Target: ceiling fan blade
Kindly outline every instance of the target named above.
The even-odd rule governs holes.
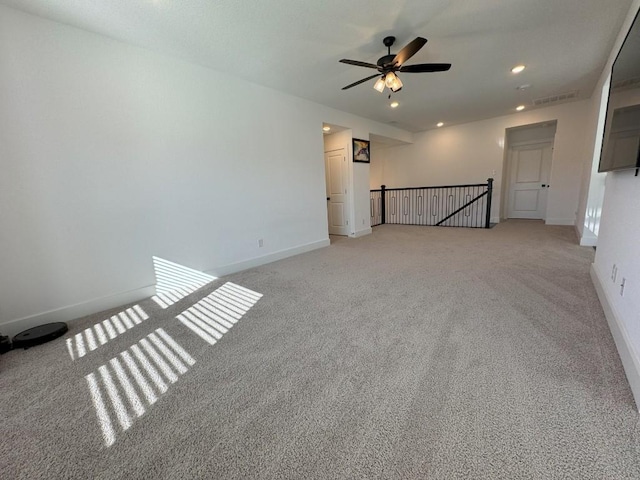
[[[379,74],[375,74],[375,75],[370,76],[353,83],[342,88],[342,90],[346,90],[353,87],[365,82],[369,80],[379,76]]]
[[[362,62],[354,60],[344,59],[342,59],[338,62],[352,65],[364,67],[378,69],[378,66],[370,63]]]
[[[431,63],[429,64],[418,64],[405,66],[401,67],[399,71],[405,73],[413,73],[434,72],[438,72],[447,71],[451,68],[451,64],[447,63]]]
[[[405,46],[395,57],[392,62],[393,66],[398,66],[403,64],[423,47],[427,43],[427,39],[420,37],[418,37]]]

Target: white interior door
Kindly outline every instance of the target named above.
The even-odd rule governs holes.
[[[508,218],[545,219],[553,145],[549,142],[520,146],[514,146],[510,148],[510,179],[508,213]]]
[[[325,153],[325,163],[328,223],[329,234],[336,235],[349,235],[348,216],[348,199],[347,194],[348,176],[346,150],[347,149],[343,148]]]

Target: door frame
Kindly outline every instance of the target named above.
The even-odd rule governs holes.
[[[345,194],[345,201],[344,201],[346,228],[347,233],[343,234],[336,234],[328,233],[331,235],[338,235],[349,236],[352,228],[350,224],[351,218],[351,200],[352,192],[351,179],[350,164],[349,160],[350,156],[350,150],[348,146],[341,146],[341,147],[325,150],[323,154],[323,158],[325,169],[325,194],[329,188],[329,166],[327,160],[327,154],[331,154],[333,152],[343,152],[345,160],[343,173],[347,191]],[[330,217],[329,200],[326,201],[327,211],[327,230],[329,233],[330,224]]]
[[[554,153],[555,136],[546,138],[526,141],[508,143],[505,145],[503,162],[503,170],[501,194],[502,195],[500,219],[504,220],[508,220],[510,190],[511,188],[511,180],[512,168],[511,164],[512,150],[515,147],[522,147],[540,144],[551,144],[552,152],[549,168],[549,178],[548,183],[552,185],[552,177]],[[548,206],[548,191],[547,194],[547,199],[545,203],[544,221],[546,222]],[[505,136],[508,141],[508,133],[505,131]]]

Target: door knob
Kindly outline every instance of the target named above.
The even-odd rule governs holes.
[[[330,201],[330,197],[327,197],[327,201]]]

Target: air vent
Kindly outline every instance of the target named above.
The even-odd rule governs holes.
[[[540,98],[532,100],[535,106],[545,106],[556,103],[563,102],[575,99],[578,97],[578,90],[569,92]]]
[[[633,78],[627,79],[616,81],[618,82],[613,83],[612,89],[617,89],[615,90],[626,88],[634,88],[640,85],[640,77],[637,77]]]

